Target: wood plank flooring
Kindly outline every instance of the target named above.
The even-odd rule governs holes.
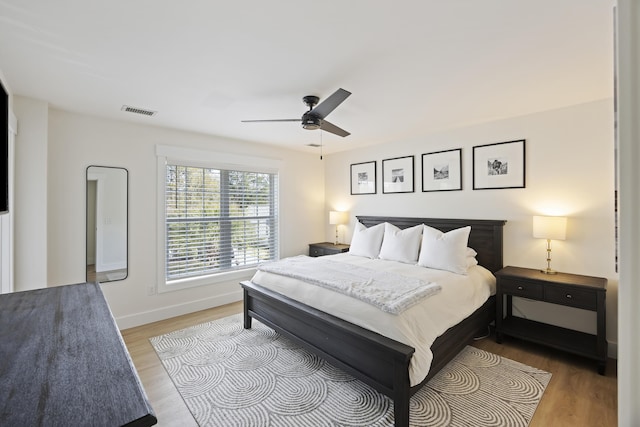
[[[609,359],[606,376],[598,375],[595,362],[507,337],[502,344],[496,344],[493,336],[473,342],[473,346],[552,373],[552,378],[531,422],[529,427],[568,426],[593,427],[617,427],[617,377],[615,360]],[[197,425],[159,360],[148,339],[151,337],[241,312],[243,303],[239,302],[121,331],[149,399],[159,421],[158,426],[176,426],[185,427]]]

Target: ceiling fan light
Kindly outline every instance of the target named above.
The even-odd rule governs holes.
[[[301,124],[304,129],[311,130],[315,130],[320,128],[321,126],[321,119],[311,116],[306,116],[302,118]]]

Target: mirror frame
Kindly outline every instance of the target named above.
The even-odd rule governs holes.
[[[102,280],[97,280],[97,277],[90,281],[94,282],[105,283],[124,280],[128,278],[129,274],[129,189],[129,173],[126,168],[120,167],[97,165],[90,165],[86,167],[85,180],[85,280],[89,283],[89,272],[88,268],[89,262],[89,234],[88,229],[90,221],[89,216],[89,181],[98,181],[95,179],[89,179],[92,172],[91,168],[117,169],[124,171],[125,175],[125,223],[125,269],[124,276],[116,279]]]

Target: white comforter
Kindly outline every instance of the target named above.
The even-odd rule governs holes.
[[[428,375],[433,356],[430,348],[433,342],[449,328],[466,318],[484,303],[495,291],[495,277],[485,268],[478,266],[470,267],[467,276],[391,261],[364,258],[344,253],[329,256],[331,260],[357,265],[378,270],[383,270],[440,284],[442,288],[441,292],[428,298],[397,315],[386,313],[367,303],[333,291],[295,279],[261,271],[256,272],[251,281],[255,283],[288,296],[293,299],[375,332],[411,346],[416,350],[411,360],[409,370],[411,386],[418,384]]]

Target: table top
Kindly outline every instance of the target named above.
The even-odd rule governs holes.
[[[347,244],[337,244],[329,242],[318,242],[316,243],[312,243],[308,245],[311,246],[315,246],[332,249],[336,249],[343,250],[347,249],[351,246]]]
[[[120,426],[148,426],[156,424],[156,419],[100,287],[98,283],[83,283],[0,295],[0,425],[46,426],[63,425]]]
[[[536,269],[526,268],[521,267],[507,266],[495,273],[496,276],[513,277],[524,279],[536,280],[563,285],[567,285],[587,287],[605,291],[608,283],[606,278],[582,275],[558,272],[557,274],[546,274],[540,270]]]

